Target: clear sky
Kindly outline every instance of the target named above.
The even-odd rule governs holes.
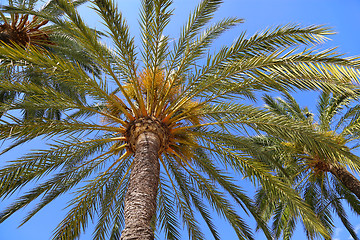
[[[324,24],[333,28],[339,34],[331,36],[332,40],[322,47],[332,47],[339,46],[339,51],[344,53],[348,56],[360,55],[360,0],[354,0],[232,0],[224,0],[224,3],[216,15],[217,19],[234,16],[244,18],[245,22],[227,33],[214,45],[214,49],[219,49],[221,45],[230,44],[242,32],[246,30],[249,36],[268,27],[291,23],[298,23],[302,25]],[[26,224],[20,228],[17,227],[29,208],[20,211],[0,225],[0,240],[43,240],[50,239],[51,232],[61,220],[65,213],[66,202],[70,199],[71,195],[64,195],[42,211]],[[188,17],[190,12],[199,1],[195,0],[175,0],[174,6],[175,10],[172,23],[167,31],[172,38],[177,38],[181,27]],[[138,16],[139,0],[118,0],[119,7],[126,17],[134,36],[138,36],[139,31],[137,22]],[[223,221],[219,220],[218,228],[223,239],[236,239],[233,231]],[[350,239],[349,235],[341,224],[337,220],[335,233],[333,236],[333,240],[343,240]],[[82,7],[82,11],[91,25],[101,28],[98,18],[92,13]],[[311,109],[315,100],[308,97],[303,97],[299,93],[298,98],[303,105],[308,105]],[[360,235],[360,219],[350,215],[349,220],[357,229]],[[16,153],[0,156],[0,166],[7,160],[15,159]],[[305,239],[301,229],[295,233],[294,240],[301,240]],[[4,200],[0,205],[0,211],[12,200]],[[247,189],[253,189],[248,183],[243,182],[241,186]],[[91,233],[82,236],[81,240],[91,239]],[[265,239],[260,233],[255,239],[260,240]],[[28,149],[24,146],[17,154]],[[40,141],[31,146],[39,147]],[[1,5],[8,0],[0,0]],[[208,240],[213,238],[209,235]]]

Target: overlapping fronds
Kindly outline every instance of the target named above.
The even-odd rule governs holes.
[[[349,96],[358,91],[353,84],[358,82],[360,61],[356,58],[344,58],[333,49],[317,52],[314,47],[325,40],[331,32],[327,27],[288,25],[272,28],[248,37],[244,33],[230,46],[225,46],[213,54],[208,54],[211,44],[224,32],[243,21],[236,18],[226,18],[212,25],[212,18],[222,2],[218,0],[202,0],[181,30],[179,39],[171,46],[169,39],[164,33],[172,15],[171,0],[142,1],[140,17],[142,48],[137,47],[122,13],[112,0],[91,0],[92,7],[102,19],[107,30],[101,32],[88,26],[75,7],[84,1],[52,0],[42,11],[35,11],[31,8],[7,8],[8,12],[30,14],[47,20],[57,32],[52,39],[58,44],[42,49],[32,46],[25,48],[18,45],[0,47],[0,57],[8,64],[15,64],[22,70],[31,66],[31,71],[18,71],[15,75],[19,81],[0,80],[0,93],[9,94],[17,93],[19,97],[12,101],[4,100],[0,106],[0,113],[5,113],[0,120],[0,140],[13,141],[4,151],[10,151],[22,143],[42,138],[49,144],[41,150],[36,150],[10,163],[0,171],[0,197],[7,197],[29,183],[35,183],[34,187],[20,197],[0,214],[0,222],[39,197],[40,201],[24,220],[24,224],[45,206],[63,193],[74,191],[76,196],[69,204],[67,214],[54,233],[53,239],[76,239],[86,227],[90,219],[97,219],[93,239],[119,239],[124,225],[124,199],[132,167],[136,139],[142,132],[149,131],[156,134],[160,140],[159,161],[162,165],[157,200],[157,213],[152,226],[158,235],[163,234],[169,239],[181,239],[181,229],[185,226],[191,239],[205,239],[197,217],[201,216],[215,239],[221,239],[221,233],[214,222],[212,213],[216,212],[232,226],[239,239],[254,239],[252,231],[240,213],[245,212],[254,218],[268,239],[274,237],[265,222],[275,211],[274,233],[277,238],[281,233],[288,238],[292,235],[297,220],[302,220],[310,237],[321,236],[329,238],[330,222],[325,211],[322,216],[318,209],[311,208],[305,201],[318,202],[315,193],[309,193],[307,198],[302,199],[288,178],[291,166],[271,157],[287,146],[280,144],[274,146],[272,140],[267,141],[267,147],[274,147],[268,152],[259,147],[266,141],[244,138],[253,133],[265,133],[288,142],[295,138],[306,149],[316,148],[318,157],[329,159],[341,159],[342,164],[352,164],[352,169],[358,169],[354,155],[329,132],[321,132],[297,121],[303,111],[293,101],[276,109],[279,115],[275,116],[269,112],[240,102],[247,98],[253,100],[259,91],[294,89],[320,89]],[[269,205],[270,209],[256,208],[255,204],[239,185],[243,182],[225,169],[231,169],[257,186],[262,186],[267,198],[277,200]],[[348,132],[354,131],[360,126],[350,110],[347,119],[352,119]],[[326,108],[331,112],[347,102],[340,98]],[[78,46],[73,54],[61,44],[69,40],[69,46]],[[349,229],[340,205],[335,207]],[[112,43],[110,47],[101,42],[101,38],[106,36]],[[28,113],[25,119],[16,115],[18,110]],[[54,118],[50,109],[62,114]],[[277,104],[268,97],[268,106]],[[333,115],[329,114],[323,119],[330,119]],[[274,169],[281,171],[277,176]]]
[[[92,60],[89,54],[80,47],[73,36],[71,36],[57,26],[51,23],[51,20],[61,18],[64,13],[59,7],[56,1],[49,1],[39,8],[38,1],[9,1],[7,6],[2,5],[0,10],[1,20],[3,22],[0,26],[1,49],[12,49],[15,51],[21,51],[26,54],[27,51],[37,51],[45,56],[47,51],[61,55],[67,62],[78,62],[71,65],[75,67],[77,64],[84,71],[94,74],[99,74],[99,70]],[[12,83],[29,82],[34,84],[50,86],[53,88],[66,94],[74,100],[85,101],[85,95],[80,92],[74,91],[67,85],[63,84],[59,81],[54,81],[55,76],[47,74],[42,67],[31,64],[34,59],[29,62],[24,57],[21,61],[14,60],[8,53],[0,54],[2,72],[0,74],[2,82]],[[61,119],[62,108],[50,107],[38,109],[33,107],[23,111],[23,115],[25,119],[44,116],[48,118]],[[3,96],[0,100],[1,103],[8,103],[15,102],[19,99],[26,99],[30,97],[28,92],[12,90],[7,91],[1,90]],[[73,1],[73,7],[79,6],[85,2],[85,0]],[[7,110],[2,110],[2,114],[6,111]]]
[[[347,220],[347,215],[343,206],[343,199],[351,205],[358,205],[359,201],[336,176],[330,176],[330,168],[335,164],[342,164],[345,168],[349,167],[357,172],[359,168],[359,160],[357,156],[352,154],[325,157],[318,154],[321,146],[311,145],[307,146],[299,142],[299,139],[295,136],[291,139],[285,139],[273,134],[269,139],[267,144],[259,144],[265,149],[272,148],[271,155],[265,160],[278,162],[272,165],[276,173],[280,176],[285,176],[286,181],[293,185],[297,189],[304,199],[313,209],[325,227],[332,233],[334,228],[333,213],[338,216],[354,239],[358,239],[353,227]],[[316,131],[325,134],[329,139],[333,139],[339,146],[343,146],[344,151],[351,152],[349,147],[355,139],[351,136],[351,132],[346,131],[347,127],[344,116],[339,119],[338,115],[342,114],[348,117],[349,111],[353,112],[355,108],[350,108],[351,104],[358,98],[358,93],[351,95],[345,93],[341,95],[333,95],[332,93],[325,91],[319,97],[317,109],[318,111],[317,115],[312,114],[307,108],[301,108],[294,98],[287,94],[284,95],[284,99],[279,98],[275,99],[269,96],[265,96],[266,108],[276,115],[284,116]],[[280,199],[269,205],[265,204],[267,195],[265,188],[258,191],[257,200],[257,204],[266,218],[273,221],[273,229],[277,238],[289,239],[292,235],[297,222],[297,217],[289,213],[289,204]],[[283,174],[283,167],[288,174],[287,176]],[[336,131],[330,131],[336,127]],[[335,122],[340,119],[340,123]]]

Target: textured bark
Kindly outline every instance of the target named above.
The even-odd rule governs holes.
[[[356,195],[359,200],[360,198],[360,181],[348,171],[347,170],[347,169],[339,165],[333,165],[329,167],[329,171],[334,175],[335,175],[337,179],[341,181],[343,185],[347,187],[350,191]]]
[[[156,198],[159,181],[160,166],[158,158],[158,152],[160,148],[160,140],[157,134],[150,132],[143,132],[138,137],[136,143],[136,148],[134,160],[130,176],[130,180],[125,199],[124,217],[125,219],[125,228],[122,233],[121,240],[154,240],[154,234],[150,224],[153,217],[156,213]]]

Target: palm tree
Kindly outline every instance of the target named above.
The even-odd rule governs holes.
[[[41,28],[48,23],[48,20],[39,20],[36,16],[29,22],[28,20],[29,14],[24,14],[20,15],[15,13],[11,15],[11,22],[8,22],[7,18],[2,14],[1,15],[2,19],[4,23],[0,25],[0,41],[5,44],[10,45],[13,43],[16,43],[21,46],[25,47],[28,45],[35,45],[40,46],[46,44],[50,44],[49,38],[47,30],[42,30]]]
[[[64,12],[57,8],[56,1],[50,0],[38,10],[38,16],[30,14],[38,6],[38,0],[15,1],[9,0],[7,6],[1,5],[0,17],[2,24],[0,24],[0,43],[10,46],[16,45],[25,48],[30,46],[45,47],[51,46],[55,44],[50,35],[57,31],[54,26],[48,25],[49,20],[42,18],[41,15],[46,15],[59,16]],[[79,6],[88,0],[78,0],[73,2],[74,6]],[[21,8],[21,12],[17,11]]]
[[[8,15],[10,16],[5,16],[3,11],[1,11],[0,16],[3,23],[0,26],[0,43],[10,46],[14,44],[18,45],[22,47],[26,47],[30,45],[39,46],[44,46],[50,44],[49,37],[49,30],[45,29],[43,31],[44,25],[48,24],[48,20],[40,19],[36,16],[33,17],[31,21],[28,21],[29,17],[29,14],[24,14],[12,13]],[[0,102],[13,101],[16,95],[14,92],[0,91]],[[2,61],[1,74],[2,78],[11,78],[10,76],[14,69],[14,67],[7,67]],[[24,2],[19,5],[34,5],[34,2],[28,2],[27,4]],[[11,6],[17,5],[17,2],[10,1],[9,4]],[[0,112],[0,116],[4,113]]]
[[[240,207],[251,213],[268,238],[272,237],[251,200],[237,184],[235,177],[225,171],[223,167],[233,169],[252,180],[254,184],[261,184],[268,192],[292,205],[292,213],[300,216],[311,235],[329,236],[320,221],[294,190],[271,173],[271,169],[259,161],[253,159],[242,149],[248,141],[241,136],[251,129],[263,131],[289,139],[289,132],[297,134],[305,146],[321,144],[324,150],[323,155],[343,155],[346,150],[324,134],[295,124],[284,117],[275,117],[260,109],[238,102],[246,98],[254,99],[257,91],[292,89],[329,89],[335,92],[354,93],[352,82],[358,79],[358,61],[352,58],[344,59],[331,50],[319,53],[308,50],[297,51],[308,45],[312,48],[331,33],[327,28],[316,26],[304,27],[289,25],[267,30],[248,38],[243,34],[232,44],[211,55],[206,53],[213,41],[222,33],[243,21],[236,18],[226,18],[206,28],[221,3],[219,0],[202,0],[182,29],[179,38],[173,46],[164,32],[172,13],[170,0],[143,0],[140,14],[142,47],[139,54],[125,20],[113,2],[108,0],[94,0],[93,7],[103,20],[107,30],[107,35],[113,42],[112,49],[101,43],[99,34],[86,25],[70,1],[57,0],[57,7],[65,13],[65,18],[31,13],[45,18],[77,41],[101,69],[103,76],[91,74],[75,62],[68,61],[65,57],[46,50],[39,51],[33,47],[25,48],[0,47],[0,55],[15,61],[25,61],[34,65],[50,76],[54,82],[63,84],[85,98],[82,102],[50,86],[40,86],[30,82],[0,81],[0,89],[30,94],[28,98],[12,103],[5,103],[0,107],[7,113],[0,126],[0,139],[20,141],[24,139],[28,141],[41,137],[48,140],[48,148],[33,151],[0,170],[0,197],[9,196],[21,187],[45,175],[51,175],[23,195],[0,214],[0,221],[4,221],[15,212],[41,196],[40,202],[27,216],[23,224],[55,198],[79,185],[69,211],[54,233],[53,239],[77,239],[91,217],[98,216],[93,239],[154,239],[154,234],[162,231],[168,239],[180,239],[179,226],[185,224],[192,239],[204,239],[194,212],[199,212],[216,240],[220,238],[211,216],[209,207],[215,210],[229,222],[240,239],[253,239],[251,231],[234,207]],[[59,119],[41,117],[21,120],[12,110],[45,109],[57,109],[66,115]]]
[[[352,107],[353,103],[358,100],[358,93],[351,95],[342,94],[334,95],[329,92],[325,91],[319,97],[316,115],[312,114],[307,107],[301,108],[294,98],[290,94],[285,94],[285,99],[275,98],[268,95],[264,97],[266,108],[276,115],[285,116],[294,121],[308,126],[316,131],[323,133],[347,149],[348,153],[340,158],[335,156],[328,158],[320,157],[319,150],[320,146],[307,147],[298,142],[295,138],[290,141],[284,141],[274,136],[262,137],[256,137],[252,139],[273,158],[267,163],[275,160],[276,164],[272,163],[273,168],[277,169],[278,175],[294,185],[295,189],[300,192],[307,203],[311,205],[325,226],[332,232],[334,227],[331,213],[335,212],[354,239],[359,239],[347,217],[342,201],[344,200],[356,214],[360,215],[360,199],[359,195],[360,181],[353,174],[348,171],[348,167],[359,174],[360,166],[359,158],[353,153],[359,146],[359,119],[358,106]],[[259,189],[257,204],[261,208],[267,219],[274,215],[273,229],[278,238],[282,232],[284,239],[290,239],[296,224],[296,216],[289,215],[286,202],[274,201],[270,204],[266,199],[266,192]]]
[[[84,52],[72,37],[67,35],[56,26],[49,23],[49,20],[43,18],[42,15],[61,16],[64,12],[56,6],[56,1],[50,0],[39,9],[35,10],[38,4],[38,0],[18,1],[9,0],[8,6],[2,5],[0,11],[0,40],[0,44],[5,44],[6,47],[35,48],[39,51],[46,50],[60,54],[72,61],[74,59],[86,69],[90,69],[95,72],[96,68],[89,56]],[[20,62],[11,60],[5,57],[0,64],[0,77],[10,82],[17,81],[17,82],[28,81],[41,85],[51,86],[76,98],[82,99],[79,95],[66,88],[60,83],[54,83],[49,75],[44,74],[41,69],[37,68],[32,64],[28,62],[20,61]],[[52,109],[40,110],[33,109],[24,111],[24,117],[29,118],[33,116],[40,116],[45,115],[48,117],[59,118],[61,113]],[[15,91],[0,91],[0,102],[4,103],[16,101],[17,98],[28,98],[27,94],[20,95]],[[78,0],[73,2],[74,6],[79,6],[87,0]],[[0,109],[0,117],[4,114]],[[37,15],[31,14],[35,11]]]

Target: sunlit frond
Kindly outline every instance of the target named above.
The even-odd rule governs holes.
[[[283,100],[264,96],[267,110],[250,105],[244,99],[256,100],[260,92],[295,90],[320,90],[324,92],[319,109],[325,113],[318,119],[329,121],[345,108],[359,90],[352,84],[359,82],[359,58],[345,58],[334,49],[317,52],[317,44],[324,42],[332,32],[327,27],[287,25],[266,29],[251,36],[242,33],[232,44],[212,53],[211,45],[225,32],[243,21],[237,18],[225,18],[213,24],[213,17],[222,0],[203,0],[189,16],[173,46],[166,30],[173,12],[171,0],[141,0],[140,21],[142,47],[138,47],[122,12],[112,0],[92,0],[91,6],[104,22],[104,31],[91,28],[75,7],[86,1],[57,0],[48,2],[39,12],[33,9],[35,1],[29,1],[30,7],[12,6],[3,8],[11,15],[9,19],[3,16],[5,27],[12,23],[16,29],[33,27],[47,46],[41,47],[36,44],[9,42],[0,46],[1,71],[0,90],[0,138],[7,144],[2,154],[29,142],[40,140],[48,144],[11,162],[0,170],[0,197],[6,197],[21,191],[22,186],[34,185],[0,213],[1,222],[36,199],[40,202],[27,215],[22,225],[60,195],[71,192],[76,195],[69,203],[67,214],[54,232],[53,239],[77,239],[92,219],[96,222],[93,239],[122,239],[121,234],[131,234],[129,228],[136,226],[152,238],[164,235],[168,239],[181,239],[181,229],[186,229],[190,239],[205,239],[202,221],[208,227],[214,239],[222,239],[213,213],[217,213],[232,227],[239,239],[254,239],[253,231],[240,211],[252,217],[268,239],[282,237],[290,239],[298,222],[303,222],[309,238],[322,237],[328,239],[332,229],[327,204],[333,206],[350,233],[354,233],[335,194],[342,192],[356,209],[358,203],[344,187],[337,185],[337,192],[323,191],[317,179],[325,179],[325,171],[330,169],[329,164],[339,163],[356,171],[360,169],[359,160],[345,143],[351,138],[359,138],[356,108],[350,109],[341,123],[351,122],[341,134],[330,130],[331,124],[313,124],[312,114],[300,107],[289,94],[284,93]],[[243,179],[255,187],[261,187],[256,203],[240,186]],[[149,202],[138,214],[142,224],[128,213]],[[26,16],[33,16],[33,22],[26,23]],[[303,196],[298,189],[302,187],[307,191]],[[267,223],[273,219],[272,231]],[[324,194],[328,198],[320,199],[319,194]],[[300,159],[302,164],[295,164]]]

